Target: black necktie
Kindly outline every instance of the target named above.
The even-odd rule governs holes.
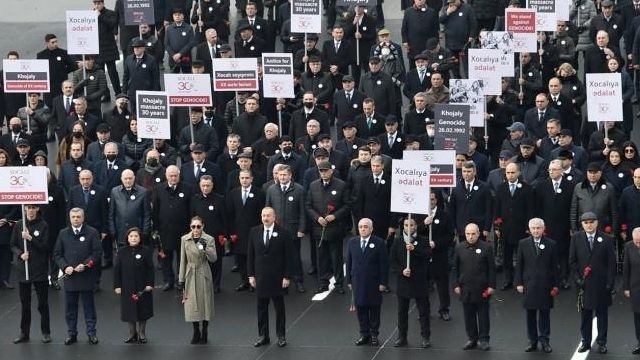
[[[89,189],[83,189],[84,195],[84,200],[85,204],[88,204],[89,200]]]
[[[544,116],[544,112],[539,112],[539,122],[543,121]]]
[[[108,164],[108,169],[111,170],[113,169],[113,165],[112,164]]]
[[[270,230],[267,229],[266,231],[265,242],[265,246],[269,246],[268,245],[270,238]]]
[[[71,104],[70,99],[69,97],[66,97],[65,106],[65,111],[68,112],[69,112]]]

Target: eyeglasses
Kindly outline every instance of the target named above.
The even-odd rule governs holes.
[[[201,229],[202,227],[202,225],[191,225],[190,228],[193,229]]]
[[[635,153],[635,150],[631,148],[627,149],[625,149],[624,152],[627,153]]]

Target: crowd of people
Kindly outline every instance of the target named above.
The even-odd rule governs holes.
[[[429,215],[419,216],[390,212],[392,159],[402,159],[404,150],[435,150],[434,105],[450,102],[449,80],[466,78],[466,50],[480,45],[479,32],[504,29],[504,8],[524,6],[518,1],[404,0],[400,44],[393,41],[380,5],[335,6],[335,0],[324,0],[327,34],[291,33],[290,1],[235,1],[239,20],[231,27],[229,0],[154,1],[156,21],[138,26],[125,25],[123,1],[117,0],[114,11],[106,8],[103,0],[93,0],[100,33],[100,52],[77,59],[59,47],[56,34],[45,35],[45,48],[36,57],[49,60],[51,93],[2,94],[1,113],[9,131],[0,137],[0,166],[48,166],[49,204],[23,206],[0,205],[0,287],[10,289],[19,282],[22,319],[17,344],[30,340],[31,288],[36,288],[43,343],[51,342],[47,290],[64,288],[68,346],[77,341],[78,302],[82,302],[89,343],[98,344],[94,294],[101,286],[102,271],[113,267],[113,289],[121,298],[121,320],[130,325],[126,343],[147,343],[146,323],[152,316],[156,266],[162,267],[162,291],[181,291],[186,321],[193,324],[192,344],[207,343],[215,293],[222,291],[222,261],[231,261],[240,281],[234,290],[256,292],[259,336],[254,346],[269,345],[268,305],[272,300],[276,311],[277,346],[286,346],[284,296],[289,290],[306,293],[305,274],[314,278],[317,294],[332,290],[340,296],[350,289],[361,332],[355,345],[377,345],[383,294],[391,291],[389,274],[394,275],[398,307],[398,347],[407,345],[409,301],[414,297],[418,310],[422,348],[430,347],[430,283],[437,289],[439,319],[450,321],[450,291],[461,299],[468,341],[463,349],[490,349],[490,299],[497,287],[496,272],[503,271],[502,291],[513,289],[523,294],[529,344],[524,351],[550,351],[550,310],[557,295],[575,285],[581,318],[582,353],[591,349],[591,317],[598,317],[598,352],[607,353],[607,310],[616,289],[631,299],[640,354],[640,158],[637,145],[630,139],[638,84],[631,80],[639,65],[637,29],[640,1],[573,0],[569,21],[558,21],[557,32],[539,33],[539,51],[517,55],[516,76],[502,78],[502,95],[486,96],[486,128],[471,128],[467,152],[456,153],[457,184],[449,189],[431,189]],[[214,92],[213,106],[171,109],[171,139],[138,139],[135,92],[161,90],[161,72],[212,73],[213,58],[254,57],[279,49],[293,54],[295,99],[264,99],[262,86],[256,93]],[[624,118],[594,126],[583,111],[586,98],[582,73],[622,73]],[[49,154],[47,143],[57,141],[57,154]],[[115,65],[122,51],[122,82]],[[615,288],[616,273],[622,273],[622,289]],[[103,104],[114,97],[114,107],[103,112]],[[7,59],[19,59],[18,51],[9,51]],[[300,254],[305,241],[310,253]]]

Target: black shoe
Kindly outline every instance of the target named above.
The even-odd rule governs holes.
[[[377,336],[372,336],[371,339],[371,346],[377,347],[378,345],[379,347],[379,340]]]
[[[481,341],[478,346],[480,350],[484,351],[488,351],[490,348],[489,342]]]
[[[146,337],[139,337],[138,342],[141,344],[146,344],[148,341]]]
[[[14,289],[14,286],[12,285],[7,281],[2,281],[2,283],[0,283],[0,288],[10,289]]]
[[[50,335],[51,334],[43,334],[42,337],[41,342],[46,344],[47,343],[51,343],[52,339]]]
[[[206,344],[208,341],[208,329],[202,329],[201,336],[199,342],[201,344]]]
[[[234,265],[231,269],[230,271],[233,272],[237,272],[239,271],[239,267],[236,265]]]
[[[201,334],[199,329],[194,329],[193,335],[191,340],[190,343],[191,344],[197,344],[199,343],[201,338]]]
[[[477,343],[478,342],[469,340],[463,347],[462,349],[464,350],[468,350],[473,349],[477,347]]]
[[[109,268],[113,267],[113,261],[111,260],[106,260],[102,266],[102,269],[109,269]]]
[[[366,344],[368,344],[370,342],[371,338],[367,336],[361,336],[355,343],[355,345],[360,346]]]
[[[165,283],[163,287],[162,286],[162,291],[166,291],[165,292],[170,290],[174,288],[173,284],[169,283]]]
[[[124,340],[122,341],[125,343],[135,343],[139,341],[138,336],[139,335],[135,334]]]
[[[527,352],[533,352],[537,351],[537,344],[529,344],[525,349],[524,351]]]
[[[631,353],[635,355],[640,354],[640,343],[638,343],[634,349],[633,349]]]
[[[545,353],[551,353],[552,351],[552,349],[549,343],[542,343],[541,348],[542,346],[542,351]]]
[[[444,321],[450,321],[451,319],[450,313],[447,311],[445,311],[440,313],[440,318]]]
[[[431,346],[430,339],[425,337],[423,337],[421,341],[421,347],[424,348],[430,348]]]
[[[302,282],[296,282],[296,289],[298,293],[305,293],[306,291]]]
[[[403,347],[407,345],[407,341],[406,337],[398,337],[398,338],[394,343],[394,347]]]
[[[77,342],[77,336],[70,336],[66,338],[64,342],[65,345],[69,345],[73,344]]]
[[[327,285],[323,285],[319,287],[318,287],[316,291],[316,293],[321,293],[329,290],[329,287]]]
[[[248,290],[251,288],[249,284],[247,283],[240,283],[234,290],[238,292]]]
[[[345,294],[345,291],[343,287],[341,285],[340,287],[336,287],[336,292],[339,294]]]
[[[585,343],[583,342],[580,347],[579,347],[577,351],[580,353],[582,353],[590,350],[591,348],[591,346],[587,343]]]
[[[314,267],[312,267],[308,269],[307,272],[308,275],[315,275],[317,273],[317,269]]]
[[[88,339],[89,343],[93,345],[95,345],[99,343],[99,342],[98,338],[94,335],[95,336],[89,336]]]
[[[500,290],[505,291],[512,288],[513,286],[513,284],[509,282],[504,282],[500,289]]]
[[[20,334],[19,337],[15,338],[13,341],[14,344],[25,343],[25,342],[29,342],[29,336],[22,334]]]
[[[269,344],[270,342],[270,338],[268,337],[261,337],[254,343],[254,347],[258,347]]]
[[[598,353],[602,354],[606,354],[608,351],[607,347],[605,346],[607,345],[599,345],[598,349]]]
[[[287,345],[287,343],[285,337],[278,337],[277,344],[277,346],[282,348],[283,347]]]

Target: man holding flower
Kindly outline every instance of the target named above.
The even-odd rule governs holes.
[[[616,269],[616,257],[612,238],[598,229],[598,218],[594,212],[586,212],[581,215],[580,220],[583,230],[575,233],[571,239],[569,260],[570,268],[575,271],[576,281],[578,288],[578,308],[581,314],[581,329],[582,343],[578,351],[582,353],[591,350],[592,330],[592,321],[594,313],[597,318],[598,335],[596,341],[598,345],[598,352],[602,354],[607,353],[608,307],[612,305],[612,298],[611,294],[614,284]]]

